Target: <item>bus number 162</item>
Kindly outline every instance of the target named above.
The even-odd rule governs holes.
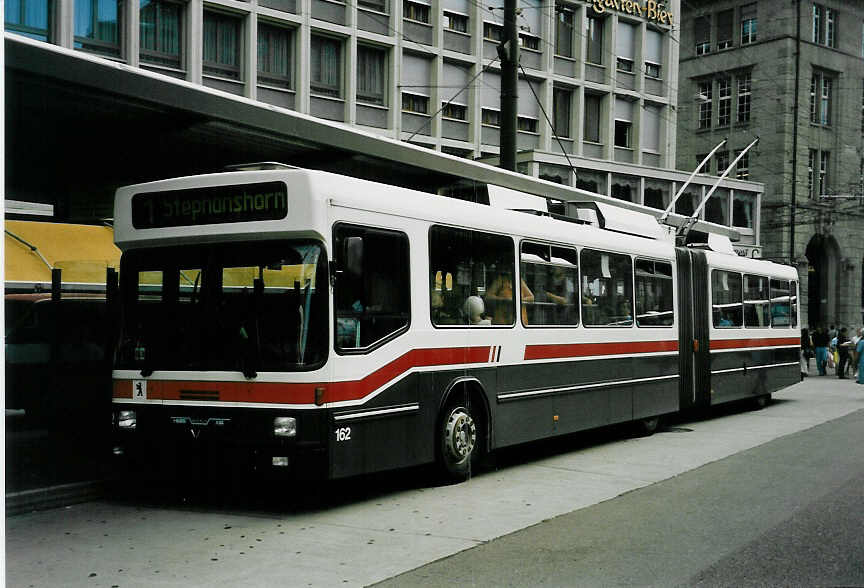
[[[351,427],[345,427],[336,429],[335,433],[336,437],[336,441],[340,442],[345,441],[351,440]]]

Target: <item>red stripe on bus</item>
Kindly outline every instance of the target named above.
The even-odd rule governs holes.
[[[483,347],[416,349],[407,352],[359,381],[324,383],[213,382],[195,381],[165,381],[151,380],[147,382],[147,398],[151,400],[196,400],[224,402],[273,403],[292,404],[313,404],[315,399],[315,388],[325,387],[324,402],[337,402],[361,399],[412,369],[418,367],[482,363],[488,363],[491,347]],[[132,397],[131,380],[114,382],[114,398],[127,399]]]
[[[763,347],[776,346],[800,345],[800,337],[791,337],[787,338],[769,338],[747,339],[717,340],[710,341],[710,349],[715,350],[741,348]]]
[[[679,347],[678,341],[644,341],[639,342],[590,343],[578,344],[564,344],[530,345],[526,346],[524,359],[528,360],[592,356],[677,351]]]

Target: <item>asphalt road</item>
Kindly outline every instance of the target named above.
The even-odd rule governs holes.
[[[782,438],[600,504],[558,517],[379,583],[378,587],[506,586],[864,586],[864,410],[849,416]]]

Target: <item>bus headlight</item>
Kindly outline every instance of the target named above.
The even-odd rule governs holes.
[[[125,410],[117,412],[117,428],[123,430],[135,430],[137,425],[137,419],[136,412],[132,410]]]
[[[296,418],[292,417],[274,417],[274,435],[277,437],[296,437],[297,431]]]

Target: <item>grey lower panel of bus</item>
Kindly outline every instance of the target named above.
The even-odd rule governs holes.
[[[799,381],[800,375],[798,356],[799,352],[798,348],[756,349],[711,354],[711,404],[713,405],[772,393]]]
[[[332,465],[331,475],[335,478],[432,462],[435,458],[436,431],[444,393],[455,382],[467,380],[483,388],[485,407],[492,419],[491,444],[493,449],[612,424],[678,411],[678,355],[655,357],[629,357],[457,370],[413,374],[397,383],[360,409],[334,412],[334,431],[330,438]]]

